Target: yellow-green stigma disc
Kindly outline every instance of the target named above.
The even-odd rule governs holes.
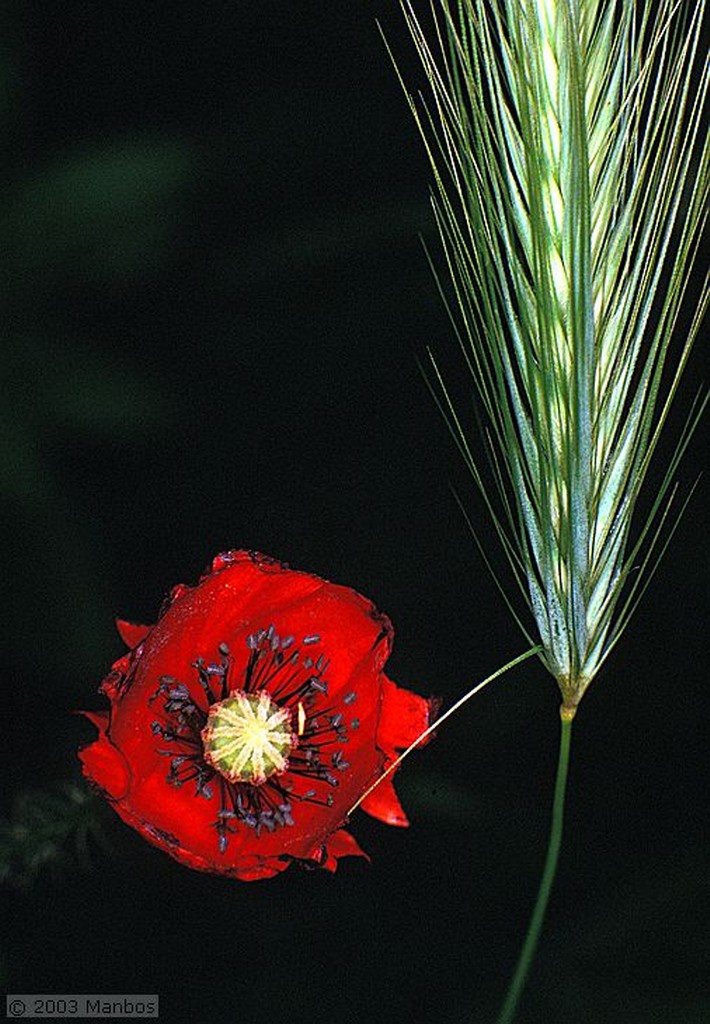
[[[297,744],[297,736],[291,725],[291,712],[275,704],[268,693],[263,690],[257,693],[235,691],[226,699],[212,705],[209,710],[207,723],[201,734],[204,747],[204,759],[232,783],[239,782],[260,785],[273,775],[284,772],[288,765],[288,756]]]

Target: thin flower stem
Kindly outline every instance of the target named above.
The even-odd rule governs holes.
[[[556,873],[563,832],[564,805],[569,763],[573,710],[562,706],[561,711],[561,721],[560,744],[550,833],[544,869],[536,901],[520,956],[499,1017],[496,1024],[510,1024],[514,1019],[519,1001],[526,982],[538,943]]]

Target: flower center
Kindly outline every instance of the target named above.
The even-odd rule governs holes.
[[[298,743],[297,735],[291,724],[291,714],[288,708],[281,708],[273,702],[267,691],[256,692],[234,691],[225,699],[213,704],[209,709],[207,723],[201,733],[205,761],[231,782],[240,782],[260,785],[273,775],[282,773],[288,768],[288,756]]]

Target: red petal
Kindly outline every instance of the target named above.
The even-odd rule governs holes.
[[[377,745],[391,760],[398,753],[409,747],[430,726],[431,702],[414,693],[399,687],[384,676],[382,686],[382,704],[377,734]]]
[[[388,777],[376,787],[373,791],[360,805],[361,809],[373,817],[389,825],[404,827],[409,826],[409,821],[403,810],[394,788],[392,778]]]
[[[290,859],[265,856],[254,854],[225,856],[219,855],[212,856],[207,853],[207,844],[205,844],[205,856],[183,846],[177,837],[142,818],[129,805],[129,801],[117,801],[111,805],[125,823],[140,833],[147,841],[185,866],[207,873],[225,875],[244,881],[252,881],[270,878],[286,870],[290,863]],[[215,849],[210,843],[209,850]]]
[[[366,856],[352,836],[338,827],[370,781],[428,726],[428,701],[397,687],[381,674],[392,644],[392,625],[365,598],[353,591],[250,552],[236,551],[219,555],[197,587],[175,586],[155,628],[119,621],[118,628],[131,651],[117,662],[101,688],[113,705],[110,715],[87,715],[100,731],[100,739],[80,752],[86,775],[106,790],[119,816],[153,844],[184,864],[199,870],[250,880],[270,877],[283,871],[292,860],[311,860],[334,872],[341,856]],[[154,723],[161,710],[153,705],[163,677],[180,679],[202,709],[206,700],[195,671],[195,658],[213,659],[221,643],[229,644],[233,681],[242,678],[249,656],[248,636],[272,623],[281,637],[292,636],[299,645],[307,638],[308,654],[316,664],[321,657],[328,660],[328,703],[341,703],[350,740],[331,808],[304,800],[299,806],[294,827],[256,836],[244,828],[230,837],[227,849],[220,854],[215,833],[215,800],[196,799],[191,787],[169,787]],[[402,826],[408,823],[389,779],[366,800],[364,809],[387,823]]]
[[[352,835],[343,829],[339,829],[330,836],[322,848],[317,852],[316,857],[321,856],[321,867],[333,873],[337,870],[338,859],[347,856],[358,856],[363,857],[369,862],[370,858],[361,848]]]
[[[105,733],[108,726],[109,719],[109,715],[108,711],[85,711],[79,710],[73,713],[81,715],[86,718],[98,729],[100,733]]]
[[[282,872],[289,866],[289,860],[279,860],[275,858],[245,857],[240,859],[235,867],[227,872],[219,872],[232,875],[242,881],[256,881],[273,877]]]
[[[147,636],[150,631],[151,627],[145,625],[132,623],[121,619],[116,619],[116,626],[120,636],[126,645],[131,649],[135,648]]]
[[[288,859],[281,860],[272,857],[250,856],[239,857],[232,861],[223,859],[220,863],[215,859],[206,859],[180,846],[175,847],[151,833],[145,826],[138,825],[122,814],[127,823],[136,828],[150,843],[168,854],[184,866],[207,873],[225,875],[244,881],[256,881],[273,877],[287,869],[290,863]]]
[[[221,553],[214,557],[209,568],[203,575],[200,582],[210,576],[232,566],[237,563],[249,562],[257,566],[263,572],[286,573],[293,574],[287,564],[262,553],[245,549],[233,549]]]
[[[108,737],[105,730],[108,724],[108,713],[80,712],[96,725],[100,733],[98,740],[79,751],[79,757],[82,763],[84,774],[115,800],[119,800],[125,796],[128,790],[130,781],[130,771],[123,755]]]

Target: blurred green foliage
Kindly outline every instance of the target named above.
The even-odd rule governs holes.
[[[10,817],[0,820],[0,882],[26,889],[39,878],[48,876],[56,882],[64,871],[89,868],[93,862],[93,847],[102,845],[104,857],[107,851],[102,811],[105,807],[97,795],[84,783],[71,782],[40,791],[22,791],[15,797]]]
[[[26,275],[43,275],[45,289],[65,280],[110,285],[127,278],[148,275],[162,269],[171,252],[180,223],[180,201],[194,176],[193,155],[188,145],[172,140],[145,137],[114,139],[102,145],[95,142],[59,154],[21,180],[11,196],[0,228],[13,243],[8,256],[22,287],[27,285]]]
[[[172,260],[181,199],[194,173],[189,148],[172,140],[127,138],[65,150],[20,175],[0,211],[0,230],[5,241],[7,296],[11,329],[3,350],[3,399],[0,409],[0,494],[3,500],[5,530],[17,539],[8,557],[21,550],[41,553],[41,587],[31,571],[31,557],[15,575],[19,589],[8,608],[8,641],[26,648],[29,622],[39,617],[55,624],[43,662],[47,671],[87,672],[106,647],[99,638],[111,613],[107,603],[110,593],[100,579],[105,532],[66,485],[62,454],[73,449],[95,459],[100,446],[118,451],[128,442],[145,448],[165,433],[173,416],[167,387],[135,360],[88,332],[76,333],[83,289],[99,295],[157,274]]]

